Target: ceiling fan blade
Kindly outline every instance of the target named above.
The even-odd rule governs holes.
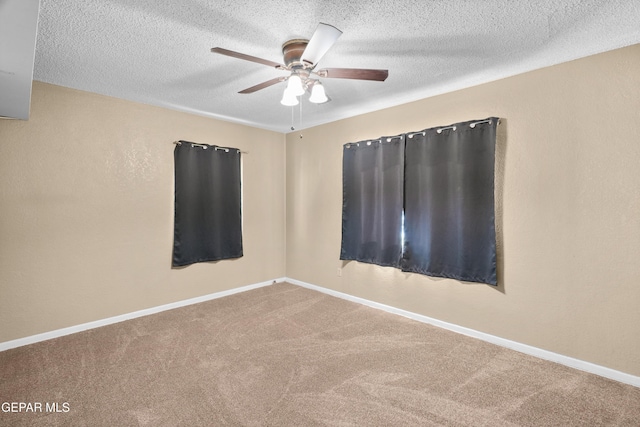
[[[301,60],[313,64],[317,64],[319,61],[341,35],[342,31],[330,25],[322,23],[319,23],[313,35],[307,45],[301,57]]]
[[[286,80],[286,77],[279,77],[272,79],[251,87],[243,90],[237,93],[243,94],[247,94],[252,93],[265,88]]]
[[[211,52],[220,54],[236,58],[258,63],[277,68],[284,68],[284,65],[275,62],[252,56],[240,53],[222,48],[218,47],[214,47],[216,48],[211,48]]]
[[[388,76],[388,70],[364,69],[338,68],[326,68],[318,71],[317,74],[322,77],[329,78],[355,79],[362,80],[385,81]]]

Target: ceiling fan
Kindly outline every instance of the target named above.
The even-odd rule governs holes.
[[[327,68],[315,70],[319,61],[341,35],[342,31],[328,24],[319,23],[311,39],[294,39],[286,41],[282,46],[284,65],[282,64],[218,47],[212,48],[211,52],[270,66],[278,70],[290,72],[289,76],[277,77],[240,91],[239,94],[249,94],[284,81],[288,81],[281,103],[289,106],[298,105],[298,97],[307,91],[311,93],[309,100],[315,103],[323,103],[329,100],[319,79],[320,78],[334,78],[379,81],[384,81],[388,76],[388,70],[343,68]]]

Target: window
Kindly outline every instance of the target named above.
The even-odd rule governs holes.
[[[353,260],[387,266],[399,267],[402,256],[402,244],[400,235],[402,228],[404,158],[404,137],[393,137],[344,145],[343,154],[343,202],[342,243],[340,260]]]
[[[404,271],[493,285],[497,285],[494,198],[494,166],[497,117],[483,120],[466,122],[373,141],[347,144],[343,148],[343,232],[341,258],[399,267]],[[399,253],[390,249],[400,247]]]
[[[179,141],[174,152],[175,173],[174,240],[172,264],[175,267],[189,265],[198,262],[215,261],[243,256],[242,234],[241,157],[239,149]]]

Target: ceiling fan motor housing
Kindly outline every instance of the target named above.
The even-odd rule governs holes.
[[[305,64],[302,62],[301,57],[304,52],[310,40],[304,39],[293,39],[286,42],[282,45],[282,50],[285,64],[288,69],[300,68],[304,68]]]

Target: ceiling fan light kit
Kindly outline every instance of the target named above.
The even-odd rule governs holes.
[[[335,78],[380,81],[384,81],[388,76],[388,70],[337,68],[331,68],[315,71],[317,64],[324,55],[333,45],[343,32],[328,24],[320,23],[310,40],[302,39],[293,39],[286,42],[281,46],[285,65],[218,47],[210,49],[212,52],[273,67],[279,70],[290,72],[288,77],[275,78],[243,90],[238,93],[245,94],[252,93],[283,81],[287,81],[287,85],[280,103],[287,106],[299,105],[298,96],[302,96],[307,91],[311,93],[309,101],[315,103],[324,103],[330,100],[327,96],[319,78]]]

